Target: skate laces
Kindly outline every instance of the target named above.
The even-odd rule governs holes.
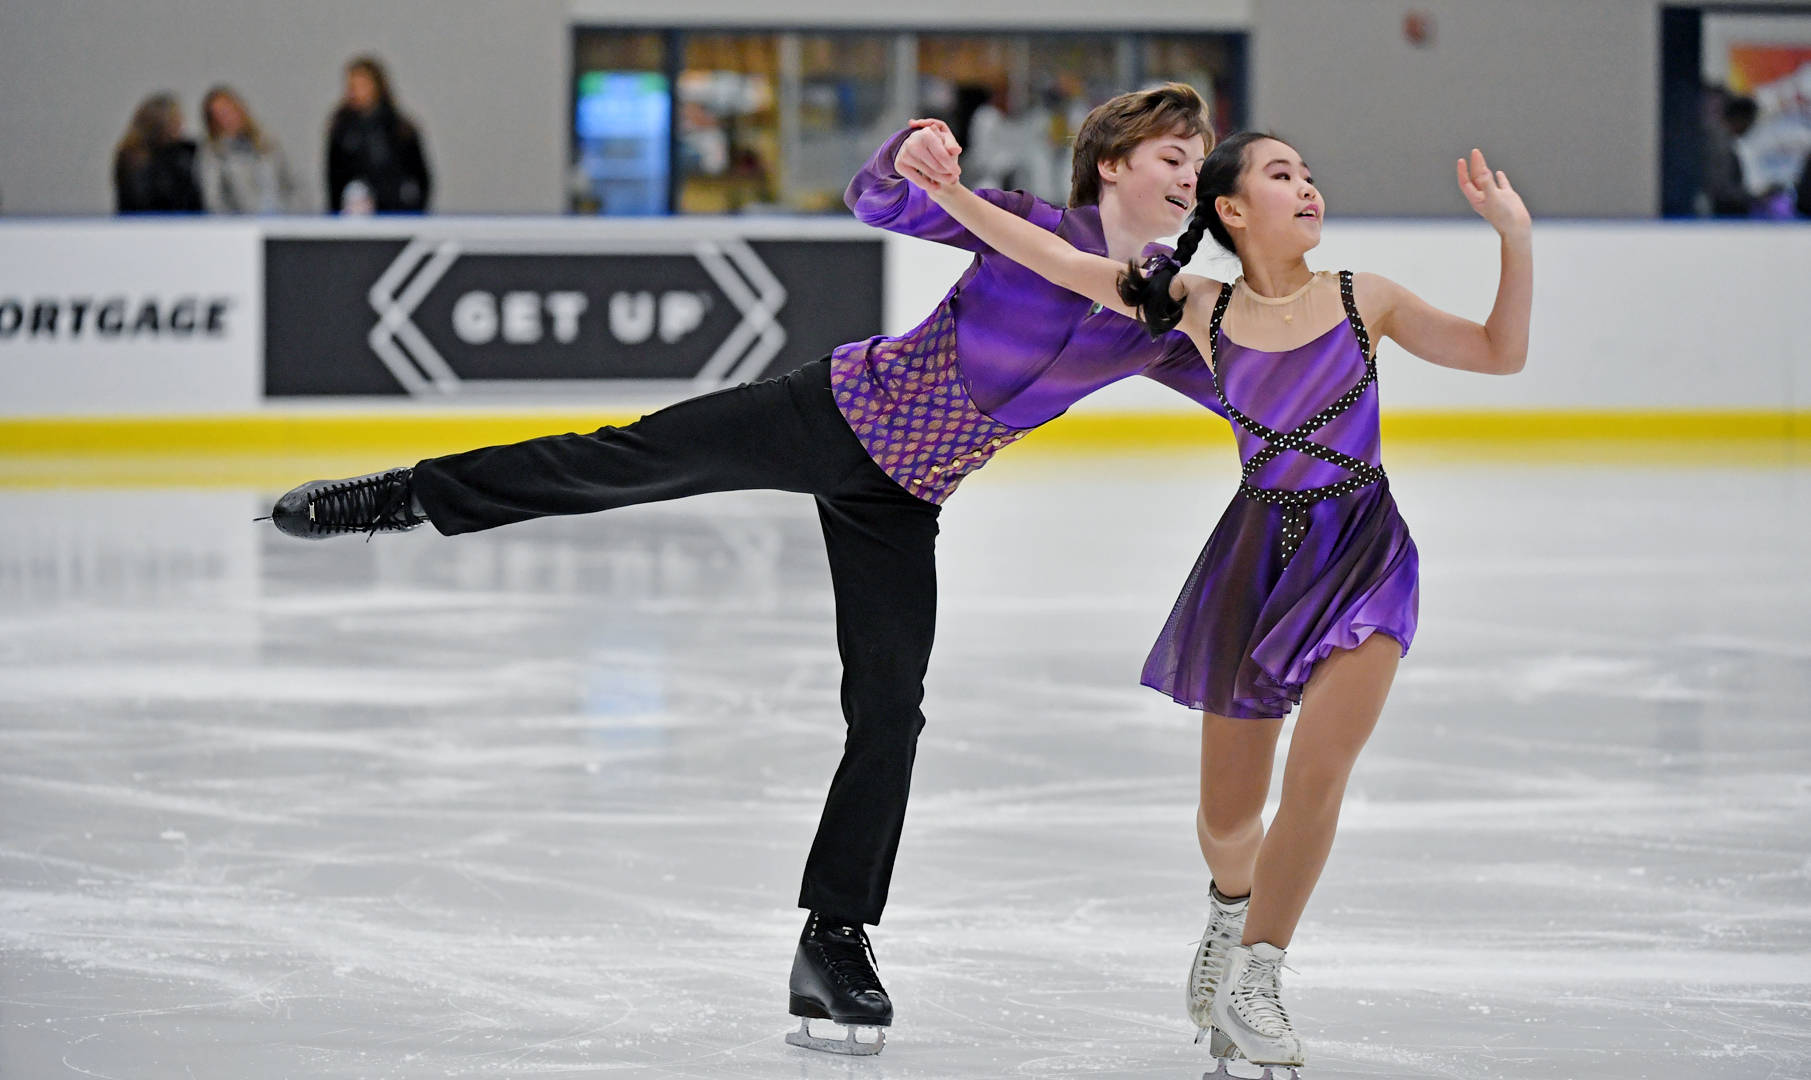
[[[1197,959],[1193,972],[1193,988],[1199,996],[1212,994],[1223,966],[1226,952],[1240,943],[1244,922],[1244,909],[1232,910],[1215,902],[1213,915],[1203,936],[1197,942]],[[1209,963],[1215,945],[1219,945],[1220,966]]]
[[[854,993],[871,992],[885,993],[876,973],[877,963],[869,938],[860,926],[822,926],[817,936],[824,955],[826,969]]]
[[[379,531],[398,531],[411,528],[421,522],[410,512],[408,484],[404,470],[394,470],[377,475],[333,483],[316,492],[309,500],[311,522],[316,529],[327,532],[363,532],[369,537]]]
[[[1248,960],[1237,986],[1233,988],[1234,1001],[1239,1017],[1266,1037],[1279,1039],[1293,1034],[1291,1022],[1280,1000],[1280,972],[1284,965],[1282,959],[1262,960],[1253,954]]]

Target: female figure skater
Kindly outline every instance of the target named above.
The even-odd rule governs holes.
[[[1327,858],[1350,769],[1378,719],[1398,663],[1411,643],[1417,619],[1418,557],[1381,469],[1373,334],[1394,339],[1412,354],[1443,366],[1502,375],[1519,371],[1525,363],[1532,291],[1531,221],[1521,198],[1477,149],[1456,164],[1460,191],[1501,236],[1501,271],[1496,303],[1484,326],[1435,309],[1400,285],[1374,274],[1311,272],[1303,258],[1320,240],[1326,205],[1299,153],[1280,139],[1247,131],[1221,142],[1202,167],[1195,210],[1172,258],[1146,273],[1075,247],[996,208],[961,186],[956,169],[910,173],[959,222],[1003,255],[1108,308],[1140,317],[1154,336],[1179,325],[1208,357],[1219,402],[1237,430],[1244,480],[1194,568],[1144,669],[1143,682],[1203,712],[1198,839],[1212,874],[1209,923],[1188,980],[1189,1011],[1225,1072],[1228,1057],[1299,1068],[1306,1058],[1278,992],[1285,951]],[[1205,232],[1240,259],[1242,275],[1230,285],[1182,272]],[[1285,768],[1280,807],[1267,832],[1261,819],[1282,719],[1297,702],[1301,707]]]
[[[363,477],[304,484],[278,500],[271,517],[286,534],[310,539],[411,528],[427,520],[448,536],[553,514],[578,514],[714,491],[765,488],[815,495],[833,579],[847,737],[804,874],[799,903],[810,911],[790,975],[791,1013],[802,1018],[794,1044],[847,1053],[876,1053],[881,1038],[857,1042],[855,1029],[888,1027],[893,1007],[874,971],[865,925],[881,918],[906,808],[937,606],[934,549],[940,506],[961,480],[999,450],[1098,388],[1136,373],[1156,378],[1218,412],[1210,371],[1185,334],[1149,335],[1135,319],[1106,311],[994,252],[904,179],[900,170],[951,170],[960,148],[941,122],[923,122],[890,138],[852,181],[845,199],[863,222],[974,251],[974,263],[923,323],[903,336],[858,341],[781,378],[713,393],[663,409],[630,425],[469,451]],[[1020,192],[987,191],[982,197],[1073,251],[1088,251],[1116,266],[1183,227],[1212,134],[1204,102],[1193,89],[1174,84],[1117,97],[1094,110],[1078,133],[1069,208],[1056,207]],[[845,1041],[814,1038],[803,1018],[829,1019],[850,1029]]]

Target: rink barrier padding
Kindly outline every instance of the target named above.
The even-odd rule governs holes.
[[[0,455],[76,454],[291,454],[378,453],[425,456],[545,435],[631,423],[636,413],[512,412],[431,413],[411,412],[314,413],[274,412],[249,415],[131,417],[41,417],[0,419]],[[1478,413],[1440,412],[1388,412],[1382,418],[1384,450],[1403,443],[1470,444],[1482,449],[1522,445],[1651,442],[1694,444],[1811,443],[1811,413],[1776,411],[1533,411]],[[1218,419],[1189,413],[1087,413],[1062,417],[1034,431],[1024,445],[1046,449],[1108,449],[1132,451],[1164,447],[1231,445],[1230,431]]]
[[[630,415],[590,414],[579,416],[546,413],[466,415],[392,414],[0,419],[0,490],[96,488],[233,488],[280,491],[307,477],[356,475],[439,453],[634,420]],[[1803,467],[1811,465],[1811,413],[1646,413],[1401,414],[1383,419],[1385,456],[1404,478],[1414,466],[1452,464],[1515,467],[1623,466],[1636,467]],[[996,469],[1153,454],[1199,454],[1204,464],[1237,471],[1237,453],[1229,428],[1215,418],[1183,413],[1087,414],[1063,417],[1030,434]]]

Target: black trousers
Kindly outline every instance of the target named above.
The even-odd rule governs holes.
[[[415,495],[438,531],[452,536],[546,515],[579,514],[724,490],[771,489],[808,493],[816,497],[834,587],[838,644],[843,666],[841,702],[847,727],[843,757],[831,784],[801,887],[800,906],[876,924],[884,907],[904,817],[917,740],[924,722],[920,706],[935,626],[936,584],[934,553],[940,507],[906,492],[875,464],[837,409],[831,392],[828,361],[820,360],[779,378],[715,392],[665,408],[625,427],[551,436],[421,461],[414,469]]]

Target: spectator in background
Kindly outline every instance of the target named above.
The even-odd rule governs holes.
[[[1721,127],[1712,130],[1704,183],[1711,217],[1748,217],[1754,201],[1746,186],[1742,161],[1736,150],[1736,143],[1754,124],[1758,110],[1753,98],[1730,96],[1725,92],[1720,111]]]
[[[232,88],[222,85],[211,88],[203,98],[201,109],[207,137],[199,155],[199,174],[204,203],[209,212],[231,214],[270,214],[294,210],[295,186],[285,157],[276,142],[264,133],[239,95]]]
[[[326,176],[329,209],[334,213],[381,212],[421,213],[427,209],[431,191],[431,180],[418,127],[397,110],[383,66],[375,57],[361,56],[348,63],[345,70],[344,96],[331,121],[328,137]]]
[[[958,109],[969,109],[963,117],[967,138],[963,169],[976,185],[1004,190],[1022,190],[1047,200],[1060,202],[1068,196],[1066,177],[1060,183],[1048,152],[1053,115],[1042,91],[1029,107],[1017,107],[1009,114],[1002,105],[1006,97],[985,86],[969,85],[958,88]],[[1066,171],[1069,155],[1065,145],[1062,160]]]
[[[1811,126],[1799,113],[1795,98],[1783,96],[1777,84],[1761,87],[1750,113],[1754,117],[1735,142],[1734,149],[1741,162],[1745,185],[1752,200],[1751,216],[1771,220],[1787,220],[1795,218],[1794,192],[1806,155],[1811,153]]]
[[[114,179],[117,213],[174,212],[198,213],[203,207],[196,175],[196,144],[181,135],[184,122],[181,107],[173,94],[160,92],[147,97],[137,106],[126,131],[116,147],[114,159]]]

